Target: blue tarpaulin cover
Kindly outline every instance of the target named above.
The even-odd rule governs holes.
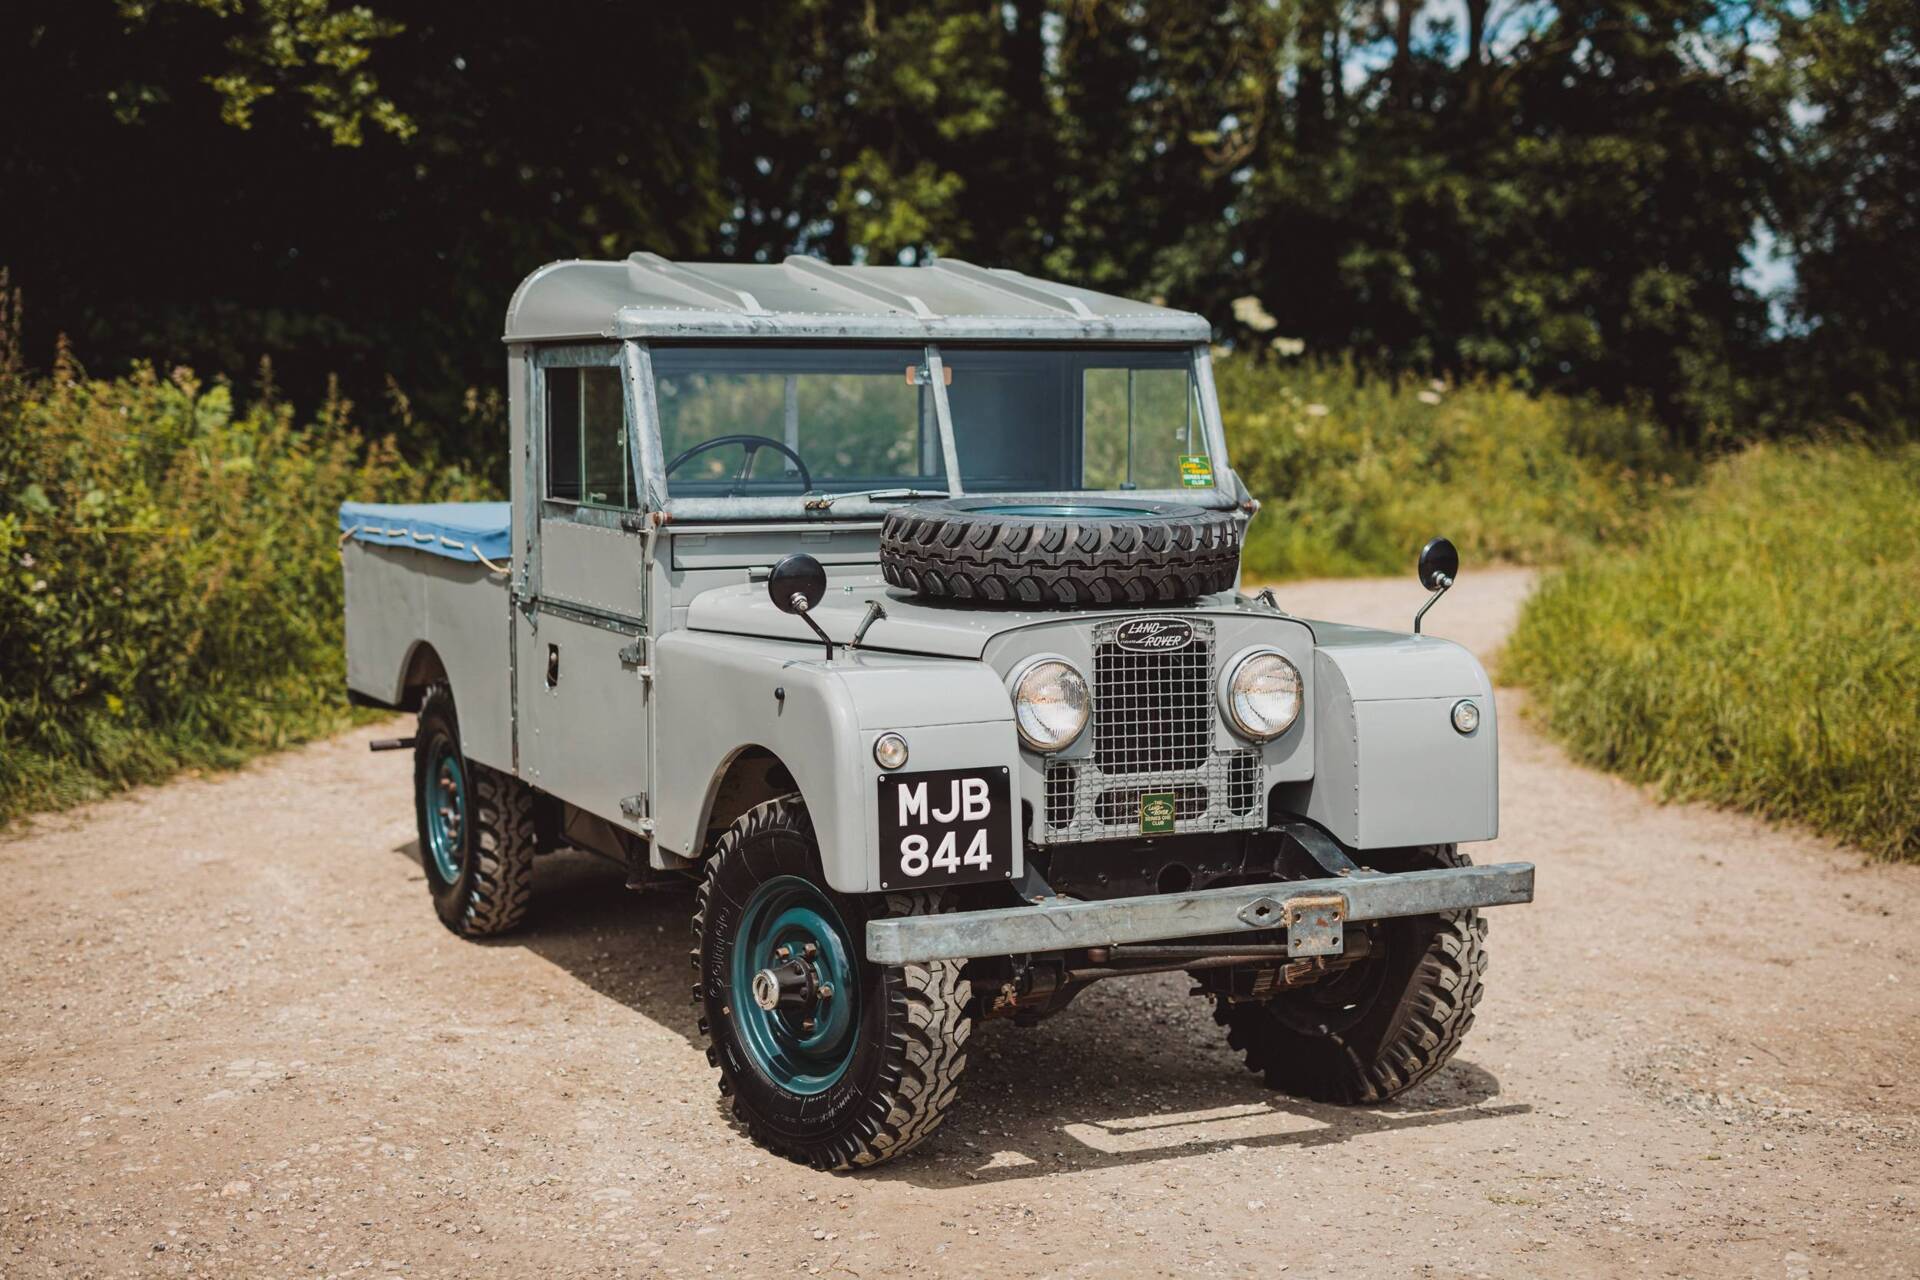
[[[341,531],[361,541],[387,546],[404,546],[458,560],[476,562],[482,557],[503,563],[511,557],[510,504],[506,502],[465,502],[426,504],[387,504],[346,502],[340,508]]]

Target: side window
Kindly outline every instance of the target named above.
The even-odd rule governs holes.
[[[1186,368],[1087,368],[1083,381],[1083,485],[1089,489],[1211,487],[1212,479],[1195,387]]]
[[[635,487],[630,467],[620,370],[611,367],[547,368],[543,371],[546,390],[546,495],[550,499],[590,506],[629,509],[635,505]]]

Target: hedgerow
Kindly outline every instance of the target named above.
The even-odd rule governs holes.
[[[350,406],[334,397],[306,422],[268,391],[239,404],[232,387],[142,365],[112,380],[88,378],[64,351],[48,374],[28,374],[0,325],[0,823],[31,809],[67,805],[186,767],[232,765],[258,752],[326,733],[350,723],[342,658],[342,588],[333,511],[344,498],[405,501],[478,496],[478,484],[458,470],[408,464],[392,439],[364,439],[349,423]]]
[[[1217,375],[1232,463],[1264,506],[1249,531],[1242,561],[1247,579],[1410,572],[1416,550],[1435,533],[1451,536],[1468,562],[1552,563],[1587,547],[1632,541],[1692,467],[1648,417],[1630,411],[1552,395],[1532,395],[1498,379],[1453,384],[1409,376],[1367,375],[1342,362],[1255,362],[1235,356],[1218,362]]]

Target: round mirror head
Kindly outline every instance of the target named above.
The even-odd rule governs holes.
[[[1417,571],[1420,583],[1429,591],[1438,590],[1444,585],[1450,586],[1457,579],[1459,570],[1459,555],[1453,543],[1445,537],[1436,537],[1425,545],[1419,554]]]
[[[775,606],[787,613],[806,613],[819,604],[826,592],[827,580],[824,568],[814,557],[802,553],[786,556],[774,566],[768,578],[768,592]]]

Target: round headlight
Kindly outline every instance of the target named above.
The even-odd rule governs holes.
[[[1454,704],[1451,710],[1451,722],[1457,732],[1463,735],[1472,735],[1480,725],[1481,713],[1476,703],[1470,700],[1462,699]]]
[[[895,732],[889,732],[881,735],[875,742],[873,750],[874,759],[879,766],[888,770],[898,770],[906,764],[908,759],[908,747],[904,737]]]
[[[1079,737],[1088,722],[1090,701],[1086,684],[1080,673],[1064,660],[1042,659],[1031,664],[1021,673],[1014,685],[1013,698],[1018,733],[1027,746],[1037,751],[1049,752],[1061,750]]]
[[[1278,737],[1294,723],[1300,712],[1303,699],[1302,679],[1295,665],[1281,653],[1271,650],[1260,650],[1247,655],[1234,668],[1224,690],[1225,709],[1234,725],[1243,736],[1262,742]]]

